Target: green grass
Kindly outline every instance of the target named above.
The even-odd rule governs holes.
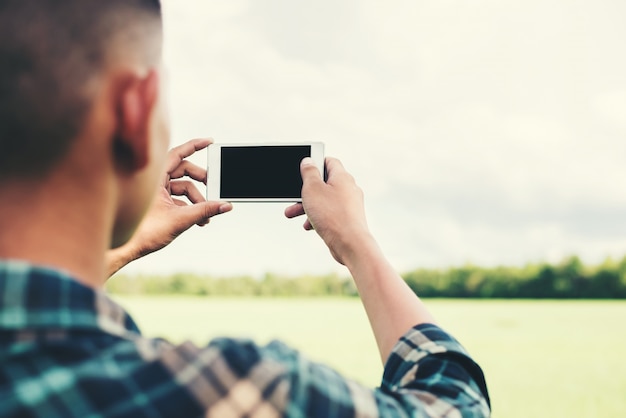
[[[506,301],[430,300],[426,302],[443,327],[452,332],[466,347],[485,371],[496,418],[537,417],[626,417],[626,301]],[[176,342],[188,339],[202,345],[215,336],[250,337],[261,343],[278,337],[304,352],[310,358],[330,364],[346,375],[372,387],[379,384],[382,368],[365,314],[357,299],[242,299],[171,297],[117,297],[119,301],[129,310],[146,335],[165,337]]]

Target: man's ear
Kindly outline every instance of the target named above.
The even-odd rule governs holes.
[[[156,70],[151,70],[146,76],[142,77],[133,76],[130,80],[126,81],[119,91],[117,104],[118,128],[114,139],[113,148],[116,164],[122,171],[131,172],[140,170],[148,165],[150,157],[151,137],[151,120],[157,104],[159,92],[159,77]]]

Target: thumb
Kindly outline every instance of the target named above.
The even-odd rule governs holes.
[[[228,202],[218,201],[209,201],[207,202],[203,202],[181,207],[179,213],[180,213],[179,218],[180,227],[185,230],[195,224],[202,226],[207,224],[212,217],[222,213],[229,212],[232,208],[232,204]]]
[[[309,157],[305,157],[301,162],[300,169],[304,185],[311,182],[323,182],[321,174],[315,163],[313,159]]]

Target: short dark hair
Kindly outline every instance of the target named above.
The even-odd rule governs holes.
[[[104,68],[114,43],[129,46],[135,43],[147,59],[161,60],[161,6],[159,0],[0,0],[0,181],[16,177],[41,178],[63,157],[82,128],[92,101],[88,91],[89,82]],[[158,42],[152,39],[158,34]]]

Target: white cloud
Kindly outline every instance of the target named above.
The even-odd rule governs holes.
[[[614,132],[623,138],[626,137],[626,89],[622,88],[607,91],[599,93],[595,98],[593,102],[593,108],[595,115],[606,130]],[[622,141],[621,149],[626,148],[626,141]]]
[[[377,1],[296,3],[284,0],[262,2],[234,1],[166,1],[166,61],[171,73],[174,143],[209,134],[219,140],[325,140],[328,153],[340,157],[365,190],[371,225],[398,269],[469,262],[496,264],[558,258],[573,252],[595,262],[607,254],[620,255],[626,252],[626,163],[626,55],[618,53],[626,28],[617,16],[624,16],[626,4],[617,0],[573,4],[564,0],[503,2],[490,0],[469,3],[451,0],[421,3],[407,0],[383,3]],[[340,271],[316,235],[303,233],[298,222],[284,220],[281,205],[238,205],[234,212],[216,219],[209,227],[187,233],[165,251],[133,266],[134,271],[175,270],[260,274],[265,271],[302,272]],[[202,155],[193,160],[204,165]]]

